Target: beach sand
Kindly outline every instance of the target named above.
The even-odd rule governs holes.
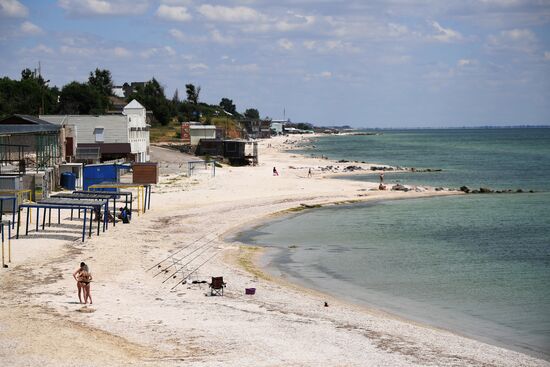
[[[260,143],[260,165],[256,167],[225,167],[217,169],[214,179],[205,174],[189,178],[181,175],[187,165],[168,159],[161,163],[161,171],[168,173],[153,190],[151,211],[134,217],[130,225],[118,225],[81,243],[78,223],[64,219],[61,227],[54,225],[43,232],[12,241],[12,261],[9,268],[0,271],[0,360],[3,366],[68,366],[143,365],[162,366],[547,366],[549,362],[388,315],[380,311],[357,306],[270,277],[257,266],[261,249],[226,240],[231,234],[305,204],[312,205],[451,194],[455,193],[430,189],[406,192],[378,191],[378,175],[373,175],[372,183],[332,179],[318,167],[356,165],[369,166],[365,164],[339,163],[283,152],[303,137],[276,137]],[[171,279],[173,267],[162,273],[171,260],[163,262],[160,269],[154,266],[175,251],[189,245],[176,255],[190,272],[206,261],[189,279],[208,282],[212,276],[223,276],[227,284],[224,297],[211,297],[206,283],[182,284],[171,290],[182,278]],[[79,305],[72,274],[81,261],[88,263],[94,276],[92,287],[93,305]],[[244,295],[244,289],[256,287],[256,295]],[[173,155],[156,147],[156,154],[165,157]],[[271,176],[274,165],[281,176]],[[313,178],[306,177],[311,166]]]

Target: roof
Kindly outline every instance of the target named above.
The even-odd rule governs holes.
[[[30,115],[15,114],[0,120],[0,134],[25,134],[48,133],[58,133],[60,129],[60,126],[53,124],[49,122]]]
[[[145,107],[140,104],[137,100],[134,99],[123,108],[125,109],[144,109]]]
[[[131,143],[103,143],[99,144],[93,143],[81,143],[77,146],[82,148],[99,147],[100,149],[100,154],[117,154],[122,153],[124,154],[131,153]]]
[[[190,125],[190,129],[193,130],[209,130],[216,129],[216,126],[214,125]]]

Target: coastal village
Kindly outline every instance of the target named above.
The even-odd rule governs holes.
[[[66,361],[85,358],[88,365],[249,365],[363,365],[367,359],[371,365],[423,365],[436,358],[440,366],[472,365],[525,366],[547,365],[543,361],[442,330],[408,322],[373,309],[362,308],[294,284],[261,269],[262,248],[235,241],[234,234],[268,219],[314,208],[390,198],[462,194],[460,190],[402,185],[381,189],[380,171],[399,168],[374,163],[339,161],[293,153],[291,149],[306,149],[313,144],[310,139],[331,131],[298,131],[281,121],[251,120],[241,122],[242,136],[227,138],[219,126],[182,120],[179,138],[152,144],[148,112],[138,100],[130,100],[116,113],[97,115],[11,115],[0,120],[2,159],[3,270],[0,277],[2,342],[16,353],[3,349],[2,358],[6,365],[24,365],[31,360],[46,366],[64,365]],[[74,281],[70,275],[81,260],[92,268],[93,304],[81,304],[76,298]],[[372,182],[329,179],[337,175],[359,173],[372,173]],[[128,210],[130,221],[122,221],[121,211]]]
[[[0,0],[0,367],[138,366],[151,367],[428,367],[550,367],[550,212],[550,2],[538,0],[408,1],[102,0]]]

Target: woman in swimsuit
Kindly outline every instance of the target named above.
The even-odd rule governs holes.
[[[92,300],[90,288],[90,284],[92,280],[92,276],[90,272],[86,270],[84,270],[80,272],[80,277],[79,282],[81,286],[84,291],[84,304],[87,304],[88,298],[90,302],[90,304],[92,304]]]
[[[84,291],[84,302],[86,302],[87,294],[89,290],[90,284],[89,280],[83,278],[84,272],[89,275],[91,281],[92,276],[89,272],[88,265],[81,261],[79,268],[73,273],[73,277],[76,281],[76,286],[78,290],[78,299],[82,304],[82,297],[80,296]],[[88,290],[86,288],[86,280],[88,283]],[[90,296],[90,304],[92,299]]]

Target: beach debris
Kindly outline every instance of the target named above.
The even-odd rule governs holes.
[[[256,288],[245,288],[245,294],[248,295],[254,295],[256,291]]]
[[[324,303],[324,307],[329,307],[328,303],[325,301]]]
[[[380,182],[378,189],[379,190],[386,190],[387,188],[386,186],[381,183]]]

